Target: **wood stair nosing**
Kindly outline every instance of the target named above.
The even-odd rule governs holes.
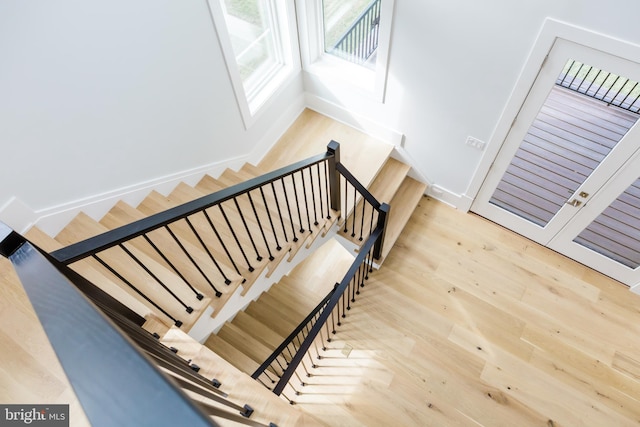
[[[249,254],[245,254],[250,261],[247,263],[242,252],[236,243],[223,218],[219,218],[217,210],[210,210],[209,214],[220,236],[225,242],[226,252],[212,231],[202,239],[207,242],[208,248],[216,258],[221,266],[225,265],[225,271],[230,271],[236,273],[235,267],[246,281],[243,286],[255,280],[266,267],[266,260],[259,262],[253,259]],[[150,215],[175,207],[176,203],[169,200],[161,194],[153,191],[136,207],[145,214]],[[171,230],[177,235],[196,246],[201,245],[185,221],[178,221],[170,225]],[[194,227],[210,227],[204,218],[197,216],[193,219]],[[233,261],[229,260],[228,251]]]
[[[189,329],[195,322],[210,302],[210,298],[197,299],[195,293],[172,271],[159,264],[131,245],[123,244],[151,273],[147,272],[130,256],[121,247],[113,247],[101,252],[98,256],[132,284],[175,318],[183,322],[185,329]],[[64,245],[73,243],[107,231],[105,227],[85,214],[80,212],[54,239]],[[122,283],[121,287],[132,294],[138,294],[111,272],[101,266],[100,271],[116,283]],[[170,294],[169,290],[175,294],[182,302],[193,309],[191,313],[178,301]],[[159,316],[165,317],[163,313],[154,307],[153,311]],[[170,290],[164,289],[158,280]]]
[[[145,300],[137,294],[129,292],[101,272],[101,267],[94,259],[87,259],[76,262],[70,267],[76,272],[132,310],[142,317],[147,317],[153,312],[154,308]],[[40,248],[48,252],[54,251],[63,247],[63,245],[36,227],[32,227],[24,236]]]
[[[169,261],[192,286],[205,295],[211,298],[216,298],[216,294],[207,280],[211,281],[223,294],[231,294],[244,279],[234,271],[225,273],[230,282],[225,285],[225,278],[213,264],[211,260],[201,247],[196,246],[187,241],[181,241],[181,244],[188,253],[189,258],[165,229],[161,228],[147,233],[147,236]],[[120,200],[100,221],[101,224],[110,229],[129,224],[146,217],[143,213]],[[151,244],[141,238],[132,239],[130,243],[161,265],[173,269],[154,248]]]

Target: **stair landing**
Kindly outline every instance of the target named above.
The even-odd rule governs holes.
[[[327,144],[332,140],[340,143],[341,161],[362,184],[367,187],[371,182],[393,150],[393,145],[383,142],[340,122],[311,110],[306,109],[265,156],[258,165],[262,170],[274,170],[326,151]]]

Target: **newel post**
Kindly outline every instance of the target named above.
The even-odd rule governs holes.
[[[382,250],[384,243],[388,222],[390,209],[390,205],[386,203],[382,203],[378,211],[379,213],[377,221],[377,227],[382,227],[382,233],[376,242],[374,246],[374,250],[373,255],[374,259],[379,260],[382,255]]]
[[[341,198],[340,187],[340,174],[336,167],[340,162],[340,144],[333,140],[327,145],[327,152],[334,155],[328,160],[329,171],[328,169],[329,177],[329,185],[331,197],[330,198],[331,209],[340,213],[341,209],[340,202]]]

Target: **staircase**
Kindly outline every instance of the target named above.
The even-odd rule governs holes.
[[[251,191],[248,197],[232,197],[214,208],[188,216],[185,220],[142,234],[93,255],[70,263],[71,268],[145,319],[144,328],[160,337],[160,342],[178,350],[179,356],[200,367],[205,376],[220,379],[223,385],[230,385],[229,396],[250,404],[256,411],[255,419],[282,425],[322,425],[278,399],[265,388],[240,372],[251,375],[344,275],[373,229],[374,209],[345,184],[341,202],[346,219],[330,208],[328,194],[321,191],[329,188],[327,175],[319,163],[311,168]],[[286,156],[270,154],[258,165],[246,164],[237,171],[227,170],[217,178],[206,175],[194,186],[182,183],[167,195],[153,191],[135,207],[120,200],[108,213],[98,220],[81,213],[53,238],[34,226],[25,236],[47,252],[63,252],[65,248],[136,221],[140,221],[206,197],[213,193],[219,194],[275,170]],[[382,154],[371,156],[375,163],[353,168],[367,170],[358,176],[376,199],[388,202],[392,206],[381,256],[375,263],[378,267],[382,264],[427,186],[408,176],[410,167],[390,157],[390,148],[385,147]],[[224,325],[202,345],[188,334],[203,325]],[[354,155],[343,149],[343,164],[358,163],[366,149],[356,147]],[[230,321],[215,318],[227,312],[232,305],[247,308],[237,312]],[[297,205],[282,195],[300,193]],[[314,179],[319,189],[312,193]],[[272,152],[283,150],[277,145]],[[286,134],[281,143],[287,143]]]

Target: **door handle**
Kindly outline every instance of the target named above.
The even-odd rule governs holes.
[[[566,204],[568,204],[574,207],[577,207],[581,205],[582,203],[582,202],[574,198],[572,201],[567,201]]]

